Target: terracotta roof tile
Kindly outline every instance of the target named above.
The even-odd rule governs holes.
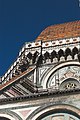
[[[61,24],[53,25],[48,27],[44,30],[43,30],[36,40],[37,41],[41,40],[44,41],[52,40],[61,39],[67,38],[80,36],[80,20],[78,21],[70,22]]]

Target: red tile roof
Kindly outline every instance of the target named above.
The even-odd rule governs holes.
[[[44,41],[52,40],[61,39],[67,38],[80,36],[80,20],[78,21],[70,22],[61,24],[53,25],[48,27],[44,30],[43,30],[36,40],[37,41],[41,40]]]

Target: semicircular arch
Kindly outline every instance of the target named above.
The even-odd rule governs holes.
[[[69,66],[79,66],[80,68],[80,63],[77,61],[68,61],[70,62],[61,63],[53,67],[52,67],[47,71],[42,79],[40,84],[43,86],[43,89],[46,89],[46,84],[49,79],[49,77],[53,74],[58,70],[64,67]]]
[[[43,108],[39,108],[33,113],[28,117],[28,119],[35,120],[40,120],[48,115],[59,113],[67,113],[74,116],[78,118],[78,120],[80,119],[80,109],[77,108],[71,105],[65,104],[60,104],[62,105],[59,104],[57,105],[51,105]]]

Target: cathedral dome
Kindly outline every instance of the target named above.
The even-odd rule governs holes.
[[[80,19],[79,21],[75,21],[61,24],[53,25],[48,27],[44,30],[43,30],[39,36],[37,37],[36,41],[38,41],[42,40],[42,41],[57,40],[67,38],[80,36]]]

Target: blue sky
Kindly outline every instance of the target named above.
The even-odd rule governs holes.
[[[71,21],[80,20],[80,13],[79,0],[0,0],[0,76],[2,76],[6,71],[9,67],[14,61],[18,55],[20,49],[23,45],[26,42],[30,41],[34,41],[36,38],[40,33],[40,32],[48,26],[50,25],[62,23]]]

